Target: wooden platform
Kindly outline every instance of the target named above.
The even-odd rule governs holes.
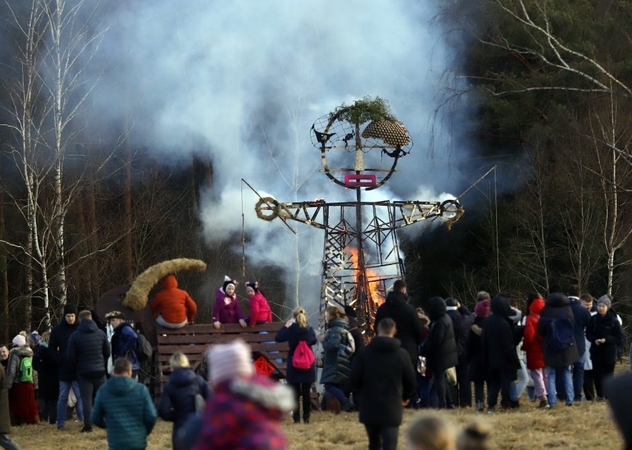
[[[288,349],[288,342],[278,343],[274,341],[275,334],[284,324],[280,322],[274,322],[251,327],[243,328],[238,324],[225,324],[218,330],[214,328],[212,324],[198,324],[188,325],[179,329],[168,329],[157,326],[156,330],[157,352],[156,350],[154,369],[155,382],[153,391],[156,402],[160,397],[162,387],[169,379],[170,371],[169,360],[173,353],[179,350],[186,354],[192,367],[196,368],[205,356],[205,352],[211,344],[231,342],[236,339],[242,339],[251,346],[254,360],[263,355],[269,364],[274,367],[275,371],[272,376],[278,379],[285,378]]]

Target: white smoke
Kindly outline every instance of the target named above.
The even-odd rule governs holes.
[[[118,70],[102,78],[99,105],[102,116],[122,117],[127,107],[143,109],[134,130],[140,142],[151,142],[162,161],[184,159],[195,153],[212,158],[214,183],[200,205],[207,242],[225,239],[229,234],[241,231],[241,203],[244,207],[246,230],[252,237],[246,250],[251,262],[274,261],[292,274],[296,269],[293,246],[299,243],[303,261],[310,260],[303,269],[301,282],[310,287],[301,290],[301,302],[317,302],[324,233],[298,222],[289,223],[301,235],[296,239],[278,219],[270,223],[256,218],[254,206],[258,198],[240,182],[242,178],[259,190],[283,202],[324,198],[329,202],[355,199],[355,193],[333,184],[320,171],[320,151],[312,146],[309,134],[312,123],[340,105],[367,96],[379,96],[389,101],[393,112],[407,127],[415,144],[411,154],[401,159],[399,169],[386,186],[363,196],[367,200],[436,200],[443,196],[435,193],[450,188],[445,151],[451,136],[434,136],[434,157],[427,153],[432,138],[429,127],[438,104],[449,59],[438,28],[429,25],[437,11],[431,2],[396,0],[359,1],[305,0],[230,1],[190,0],[183,2],[157,0],[137,2],[107,19],[114,33],[107,34],[101,57]]]

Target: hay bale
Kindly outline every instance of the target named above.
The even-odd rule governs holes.
[[[152,266],[139,275],[133,282],[122,303],[125,306],[135,311],[139,311],[146,307],[149,293],[154,286],[163,278],[167,275],[172,274],[185,270],[193,270],[203,272],[206,268],[206,262],[196,259],[180,258],[179,259],[167,260]]]

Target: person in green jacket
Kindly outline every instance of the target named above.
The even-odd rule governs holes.
[[[115,361],[112,377],[98,390],[91,416],[93,424],[107,430],[107,438],[109,450],[141,450],[147,448],[147,437],[151,432],[157,420],[157,413],[148,390],[146,386],[135,381],[132,377],[132,367],[130,361],[124,358],[120,358]]]

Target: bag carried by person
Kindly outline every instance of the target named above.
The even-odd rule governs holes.
[[[139,361],[151,360],[153,353],[153,349],[151,344],[144,335],[137,331],[137,346],[136,355]]]
[[[20,383],[33,383],[33,376],[32,357],[26,356],[21,359],[18,374],[18,379]]]
[[[446,375],[447,383],[451,386],[456,386],[457,384],[457,378],[456,369],[455,367],[451,367],[446,370]]]
[[[344,356],[351,357],[355,352],[355,341],[352,334],[347,330],[343,330],[341,333],[341,342],[338,353],[340,356]]]
[[[201,393],[197,393],[194,398],[195,404],[195,410],[197,414],[201,414],[204,412],[205,408],[206,402],[204,398]]]
[[[310,369],[313,364],[315,360],[314,354],[309,346],[305,340],[301,340],[297,346],[294,352],[292,359],[292,366],[297,369],[305,370]]]
[[[426,358],[423,356],[418,356],[416,367],[417,373],[422,376],[426,376]]]
[[[569,318],[558,314],[558,317],[552,319],[550,323],[550,331],[548,337],[548,346],[551,351],[556,352],[560,352],[569,348],[575,344],[573,324]]]

